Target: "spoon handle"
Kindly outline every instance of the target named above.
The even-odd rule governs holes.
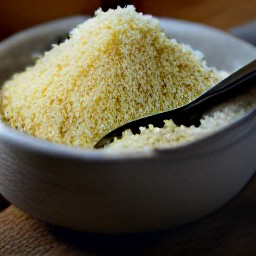
[[[139,119],[128,123],[121,126],[112,131],[99,140],[94,147],[96,148],[100,148],[107,144],[111,143],[115,137],[121,137],[123,132],[129,128],[134,134],[140,133],[139,127],[146,127],[150,124],[152,124],[156,127],[164,127],[164,120],[172,119],[176,125],[182,125],[189,126],[193,125],[197,126],[199,125],[202,114],[213,106],[218,104],[228,99],[233,97],[237,94],[242,92],[253,86],[256,86],[256,60],[254,60],[225,79],[209,90],[203,94],[198,98],[190,103],[182,107],[150,116]]]
[[[242,91],[247,87],[251,86],[254,81],[255,83],[256,71],[256,60],[254,60],[242,68],[235,72],[225,79],[220,82],[215,86],[206,92],[196,99],[193,103],[198,103],[220,95],[226,96],[227,94],[233,97],[233,93],[238,93]]]
[[[180,115],[174,116],[173,121],[178,125],[182,125],[189,126],[193,124],[200,124],[199,120],[204,112],[210,108],[248,89],[252,86],[256,86],[256,59],[232,74],[196,99],[190,103],[180,108]]]

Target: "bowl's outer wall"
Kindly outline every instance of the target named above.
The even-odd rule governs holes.
[[[83,161],[55,156],[41,154],[35,151],[24,150],[20,147],[4,142],[1,148],[2,157],[0,187],[1,191],[9,200],[22,209],[39,218],[54,224],[87,231],[108,233],[145,231],[165,228],[173,225],[191,221],[211,212],[221,206],[236,194],[244,185],[255,171],[255,158],[254,147],[256,132],[244,136],[235,143],[225,146],[222,150],[218,150],[195,157],[190,155],[185,150],[184,157],[168,158],[129,159],[120,161],[115,160],[109,161]]]
[[[199,147],[197,145],[182,149],[179,156],[168,155],[168,151],[150,158],[140,158],[117,160],[98,160],[63,157],[62,155],[52,155],[17,145],[0,135],[0,191],[10,202],[34,216],[51,223],[75,229],[94,232],[108,233],[133,232],[162,229],[178,224],[194,220],[212,212],[224,204],[240,191],[253,174],[256,168],[255,148],[256,138],[256,119],[236,127],[225,136],[220,136],[224,146],[215,150],[213,145],[205,143]],[[205,27],[172,20],[162,20],[163,26],[170,36],[203,51],[208,62],[218,68],[232,71],[252,60],[255,49],[220,32]],[[47,49],[50,43],[64,34],[81,21],[79,17],[31,31],[16,38],[12,38],[0,45],[0,76],[2,81],[31,62],[31,52]],[[217,140],[212,144],[218,144]]]

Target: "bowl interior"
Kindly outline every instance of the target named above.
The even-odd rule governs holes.
[[[169,38],[173,38],[182,43],[191,45],[193,49],[197,49],[203,52],[205,59],[209,65],[228,72],[232,72],[244,65],[255,59],[255,48],[249,44],[238,39],[219,30],[206,26],[200,24],[183,21],[164,18],[160,18],[160,24]],[[51,49],[52,45],[58,43],[66,38],[70,30],[80,23],[89,18],[85,16],[77,16],[55,21],[41,25],[17,34],[4,41],[0,45],[0,85],[14,73],[23,70],[28,66],[34,63],[35,57],[47,50]],[[40,143],[46,145],[46,150],[50,149],[53,145],[42,141],[36,142],[36,139],[22,134],[19,134],[20,139],[24,135],[22,145],[25,140],[31,145],[37,143],[40,148]],[[70,149],[62,145],[54,145],[57,151],[61,148],[70,152]],[[9,138],[15,138],[18,132],[8,129],[8,134],[10,131],[14,134]],[[3,131],[4,124],[0,122],[0,127]]]

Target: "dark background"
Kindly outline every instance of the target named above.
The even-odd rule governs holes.
[[[16,32],[40,23],[68,16],[88,14],[92,15],[97,8],[102,7],[105,11],[110,7],[115,7],[119,5],[134,4],[139,12],[148,13],[158,16],[166,16],[174,18],[194,21],[203,23],[226,30],[232,27],[249,21],[256,18],[256,0],[181,0],[177,1],[171,0],[100,0],[46,0],[41,1],[27,0],[0,0],[0,40]]]

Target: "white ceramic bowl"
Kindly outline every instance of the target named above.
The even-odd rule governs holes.
[[[179,224],[189,222],[202,217],[221,207],[238,193],[248,181],[256,169],[255,147],[256,143],[256,110],[224,129],[206,138],[175,149],[150,151],[141,153],[110,156],[101,151],[82,150],[54,144],[28,136],[8,127],[4,123],[0,123],[0,192],[12,203],[35,217],[50,223],[79,230],[102,233],[119,233],[158,230],[167,228]],[[246,64],[256,57],[256,49],[248,44],[218,30],[197,24],[174,20],[162,19],[161,23],[166,32],[170,37],[189,44],[194,48],[204,52],[209,65],[215,66],[219,69],[231,72]],[[4,81],[13,73],[22,69],[31,62],[32,53],[45,50],[54,42],[83,20],[85,17],[75,17],[43,25],[13,36],[0,44],[0,80]]]

